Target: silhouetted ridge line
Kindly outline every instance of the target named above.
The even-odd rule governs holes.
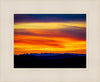
[[[27,54],[19,54],[22,55],[27,55],[40,56],[86,56],[86,54],[80,54],[68,53],[29,53],[31,54],[25,53]],[[19,56],[17,55],[15,54],[15,56]]]

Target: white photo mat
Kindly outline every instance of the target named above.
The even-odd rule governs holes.
[[[100,9],[100,5],[99,1],[93,0],[89,1],[91,0],[57,0],[53,1],[53,0],[49,1],[51,0],[1,0],[0,3],[1,4],[0,17],[1,21],[0,19],[1,24],[0,29],[0,71],[0,82],[99,82],[100,80],[100,39],[99,40],[100,32]],[[28,68],[16,68],[15,70],[13,66],[14,62],[13,58],[14,56],[14,14],[86,14],[86,28],[87,34],[86,32],[87,51],[86,56],[87,54],[87,68],[57,68],[59,69],[51,68]]]

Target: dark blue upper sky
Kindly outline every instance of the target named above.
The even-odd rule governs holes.
[[[24,22],[60,22],[73,21],[86,21],[86,14],[14,14],[14,21],[15,23]]]

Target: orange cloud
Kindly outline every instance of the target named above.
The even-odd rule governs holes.
[[[36,36],[22,35],[15,35],[14,50],[15,54],[19,53],[20,54],[23,50],[23,53],[41,53],[39,52],[43,53],[47,52],[50,53],[48,52],[57,53],[61,52],[66,53],[70,53],[68,52],[73,53],[75,52],[76,49],[77,53],[79,53],[80,53],[80,52],[80,48],[82,50],[86,49],[86,43],[85,41],[81,41],[73,40],[69,38],[59,38],[61,37],[57,38],[53,37],[49,38],[51,37]],[[82,52],[81,53],[85,53],[85,52],[86,51]],[[79,52],[77,51],[79,50]]]

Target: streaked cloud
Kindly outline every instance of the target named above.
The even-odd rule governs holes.
[[[86,23],[84,22],[56,22],[52,23],[54,22],[50,22],[48,23],[18,23],[14,25],[14,28],[17,29],[56,29],[67,28],[72,26],[73,27],[86,27]]]

